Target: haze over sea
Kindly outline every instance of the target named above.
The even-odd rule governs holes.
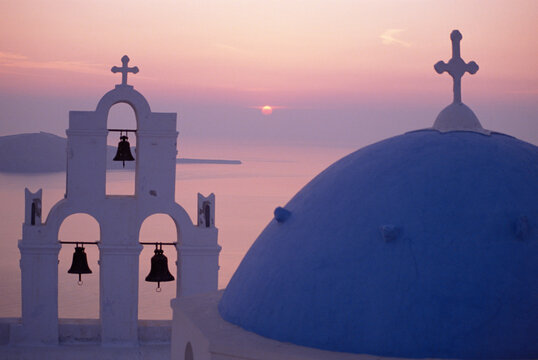
[[[219,288],[224,288],[246,252],[257,236],[272,218],[274,207],[284,206],[291,197],[314,176],[337,159],[350,152],[353,148],[318,147],[224,146],[204,146],[197,149],[190,148],[189,155],[199,158],[241,159],[242,165],[178,164],[176,168],[176,201],[185,208],[194,223],[196,219],[197,192],[207,195],[214,191],[216,197],[216,225],[219,230],[219,243],[223,248],[220,255]],[[3,220],[0,229],[0,277],[0,317],[16,317],[21,315],[19,253],[16,242],[20,239],[24,212],[24,188],[28,187],[33,192],[43,187],[43,220],[55,203],[63,198],[65,191],[65,172],[36,175],[0,174],[0,216]],[[74,245],[63,245],[59,257],[59,316],[66,318],[99,318],[99,281],[98,250],[96,246],[86,245],[89,265],[93,273],[83,276],[83,286],[77,286],[76,275],[66,274],[70,266],[74,249]],[[171,319],[170,299],[175,297],[176,286],[175,281],[161,284],[162,293],[155,293],[156,284],[143,281],[149,271],[153,247],[145,245],[140,257],[139,296],[139,319]],[[62,225],[59,236],[61,241],[95,241],[99,239],[99,226],[89,215],[77,214],[67,218]],[[140,241],[176,242],[175,226],[169,216],[160,214],[152,216],[145,220],[140,233]],[[107,176],[107,194],[132,194],[134,190],[134,171],[108,171]],[[176,254],[172,247],[164,247],[171,273],[176,274]]]

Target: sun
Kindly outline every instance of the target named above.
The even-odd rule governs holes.
[[[267,115],[273,114],[272,113],[273,110],[272,107],[268,105],[264,105],[266,106],[263,106],[261,110],[262,114]]]

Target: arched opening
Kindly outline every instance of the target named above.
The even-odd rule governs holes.
[[[36,205],[35,200],[33,203],[32,201],[31,212],[31,225],[35,225],[36,211]]]
[[[177,251],[175,246],[167,245],[162,246],[163,254],[167,259],[168,270],[175,279],[172,281],[160,282],[160,292],[156,291],[158,285],[157,282],[149,282],[145,280],[151,270],[152,257],[156,255],[154,245],[144,245],[140,255],[139,262],[139,319],[172,319],[172,311],[170,305],[170,300],[176,296],[177,271]],[[169,215],[160,213],[154,214],[145,219],[140,228],[139,239],[140,243],[153,243],[157,242],[168,243],[177,243],[177,228],[175,223]]]
[[[192,346],[190,342],[188,342],[185,349],[185,354],[184,359],[187,360],[194,360]]]
[[[205,227],[210,227],[211,225],[211,210],[210,203],[207,201],[205,201],[203,206],[204,212],[204,219]]]
[[[91,270],[92,274],[81,274],[82,284],[79,284],[79,275],[68,273],[73,264],[75,250],[76,244],[63,244],[59,254],[58,277],[58,296],[59,318],[76,318],[95,319],[99,318],[99,267],[98,263],[99,255],[99,251],[97,246],[92,244],[78,245],[79,247],[84,246],[84,251],[88,265]],[[76,242],[95,242],[100,240],[100,228],[98,222],[91,216],[87,214],[79,213],[68,216],[63,222],[60,228],[58,236],[59,241]]]
[[[136,116],[132,106],[126,103],[118,103],[111,107],[108,114],[107,127],[109,130],[107,138],[107,162],[106,185],[106,195],[134,195],[135,190],[136,150],[136,133],[115,131],[120,129],[125,130],[137,130],[137,125]],[[113,159],[126,154],[130,151],[134,161],[114,161]]]

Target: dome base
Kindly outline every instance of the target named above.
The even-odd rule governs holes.
[[[441,111],[437,117],[432,128],[441,132],[458,131],[469,131],[481,133],[486,135],[490,135],[490,132],[482,127],[478,119],[474,113],[469,107],[462,103],[456,103],[454,102]]]

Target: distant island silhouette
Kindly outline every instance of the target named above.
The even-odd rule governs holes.
[[[37,174],[41,173],[62,172],[66,170],[66,153],[67,139],[47,132],[40,132],[38,133],[27,133],[4,136],[0,136],[0,172],[9,173]],[[124,169],[121,162],[112,161],[117,149],[115,146],[107,146],[107,169],[126,170],[135,170],[135,162],[126,162]],[[175,160],[179,164],[241,164],[241,160],[204,159],[179,158]],[[135,148],[133,146],[132,150],[134,155]]]
[[[241,164],[243,163],[239,160],[234,160],[212,159],[204,159],[184,158],[179,158],[175,161],[179,164],[228,164],[235,165]]]

